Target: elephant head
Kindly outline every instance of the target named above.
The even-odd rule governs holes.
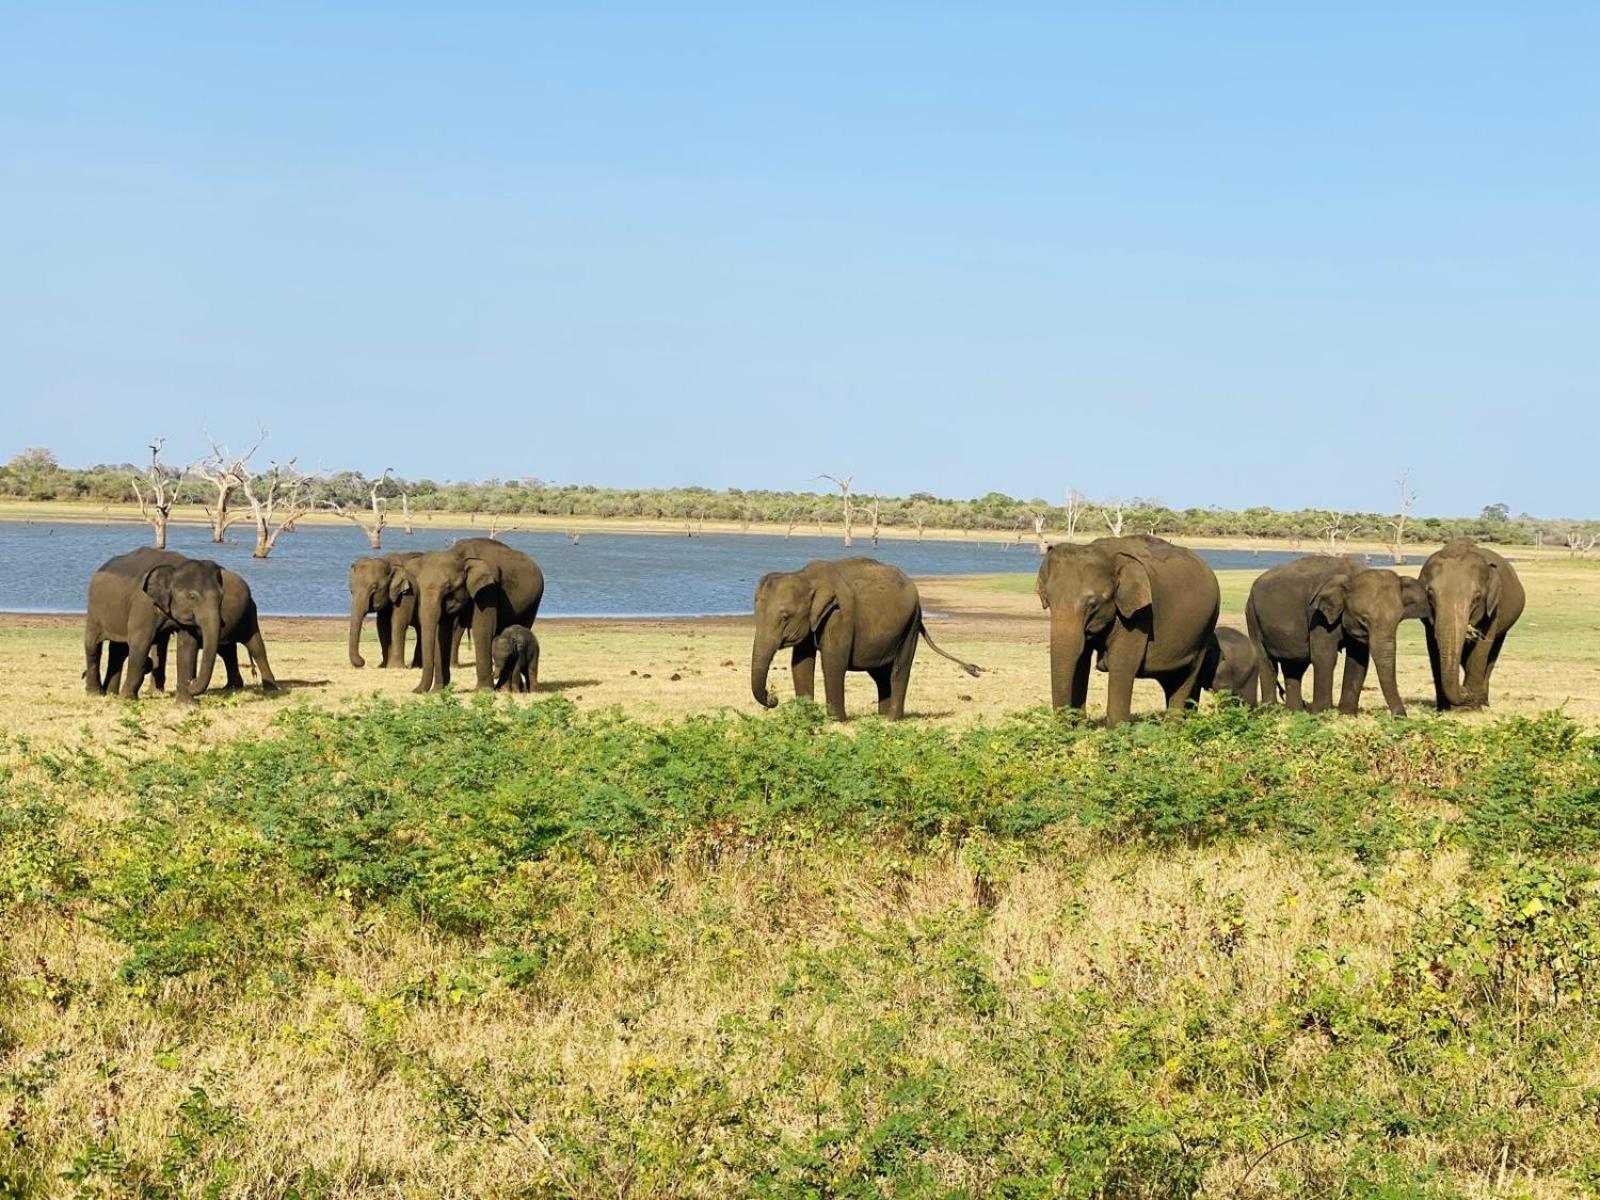
[[[1036,591],[1042,606],[1051,615],[1051,675],[1052,703],[1057,707],[1084,707],[1087,701],[1088,667],[1092,650],[1104,649],[1107,637],[1117,622],[1133,625],[1153,604],[1151,565],[1148,555],[1120,540],[1118,546],[1059,544],[1050,549],[1037,574]]]
[[[1504,582],[1499,561],[1487,555],[1468,540],[1456,540],[1448,544],[1429,558],[1419,574],[1427,608],[1423,619],[1429,623],[1438,649],[1438,685],[1451,706],[1470,706],[1480,702],[1480,698],[1468,694],[1462,682],[1462,652],[1467,643],[1476,639],[1492,624],[1501,605]]]
[[[825,575],[807,568],[799,571],[770,573],[761,579],[755,591],[755,629],[751,666],[751,688],[754,699],[767,708],[777,707],[778,699],[767,689],[767,678],[772,660],[779,650],[797,645],[818,634],[824,621],[839,605],[836,586]]]
[[[380,557],[361,557],[352,564],[349,573],[350,612],[348,634],[348,657],[352,666],[358,668],[364,667],[365,661],[358,648],[365,615],[391,605],[396,598],[392,589],[398,581],[402,586],[402,595],[407,585],[404,572],[394,561]]]
[[[198,632],[202,653],[199,669],[191,685],[185,680],[179,680],[179,698],[203,694],[208,688],[222,638],[224,585],[221,567],[211,560],[187,560],[160,564],[146,571],[140,586],[171,626]]]
[[[1313,595],[1310,605],[1310,624],[1322,623],[1340,630],[1347,654],[1370,659],[1376,667],[1382,692],[1392,715],[1403,716],[1407,713],[1396,680],[1396,635],[1401,620],[1421,616],[1426,602],[1419,582],[1387,569],[1358,569],[1330,576]]]
[[[406,582],[395,582],[390,595],[396,595],[395,589],[414,589],[417,599],[418,630],[422,649],[422,679],[414,690],[419,693],[442,688],[447,681],[449,656],[451,652],[450,635],[454,619],[476,601],[485,603],[502,582],[500,564],[454,549],[424,554],[403,571],[395,572]]]

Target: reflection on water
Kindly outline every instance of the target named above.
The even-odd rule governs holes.
[[[813,559],[845,556],[837,538],[740,534],[685,536],[586,532],[576,545],[565,534],[511,532],[500,540],[533,555],[547,575],[547,593],[541,616],[686,616],[750,612],[755,584],[767,571],[793,569]],[[370,552],[362,532],[353,527],[309,527],[284,536],[268,560],[252,559],[253,535],[247,530],[231,530],[232,540],[216,546],[203,526],[171,526],[169,548],[214,560],[246,577],[263,613],[274,615],[344,615],[348,612],[347,571],[352,559]],[[0,611],[82,612],[89,575],[107,558],[151,542],[145,526],[0,521]],[[997,540],[964,542],[886,540],[875,550],[862,539],[854,551],[894,564],[913,576],[1012,572],[1033,573],[1038,561],[1032,546]],[[470,532],[424,529],[411,536],[393,528],[385,533],[385,550],[426,550],[446,547]],[[1267,567],[1297,556],[1289,552],[1200,551],[1213,568]]]

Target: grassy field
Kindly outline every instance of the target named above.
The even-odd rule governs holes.
[[[1507,646],[1493,714],[1434,719],[1419,641],[1408,632],[1402,685],[1415,719],[1252,716],[1230,706],[1103,731],[1046,714],[1045,623],[1026,576],[930,582],[922,589],[943,645],[990,668],[977,680],[925,652],[912,679],[911,723],[832,728],[808,705],[761,712],[747,694],[748,628],[743,622],[542,622],[546,693],[532,697],[411,698],[412,673],[350,669],[337,622],[267,621],[269,646],[285,695],[208,696],[187,713],[162,696],[133,705],[82,696],[76,623],[13,616],[0,629],[0,1196],[581,1196],[1581,1197],[1600,1187],[1600,754],[1600,568],[1558,560],[1524,566],[1531,608]],[[1225,609],[1236,615],[1249,577],[1224,578]],[[871,685],[852,683],[852,710],[871,709]]]

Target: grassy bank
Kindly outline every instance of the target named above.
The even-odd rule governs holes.
[[[10,739],[0,771],[0,1112],[0,1174],[14,1195],[1013,1196],[1578,1196],[1600,1178],[1600,1030],[1590,998],[1600,981],[1600,905],[1589,867],[1600,840],[1600,743],[1560,717],[1494,722],[1262,719],[1224,708],[1182,723],[1140,722],[1108,734],[1038,712],[966,732],[909,725],[833,731],[813,707],[644,725],[551,699],[524,706],[437,699],[285,713],[271,737],[176,754],[153,746],[138,709],[104,752],[44,751]]]

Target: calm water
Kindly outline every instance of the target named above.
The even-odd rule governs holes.
[[[837,538],[730,535],[684,536],[586,533],[576,546],[564,534],[503,534],[502,541],[534,556],[547,576],[547,590],[541,616],[676,616],[748,613],[756,581],[767,571],[796,568],[813,559],[845,555]],[[273,615],[347,615],[347,570],[353,558],[370,553],[363,534],[354,527],[311,527],[284,536],[267,561],[252,559],[253,532],[234,530],[235,540],[213,546],[206,528],[176,525],[169,529],[169,549],[214,560],[246,577],[262,612]],[[0,521],[0,611],[70,612],[83,610],[89,576],[107,558],[150,543],[149,528],[127,524],[104,525]],[[1032,547],[989,542],[885,541],[875,550],[862,538],[854,551],[897,565],[913,576],[1013,572],[1033,574],[1039,561]],[[466,534],[458,530],[420,530],[413,536],[386,530],[385,550],[426,550],[446,547]],[[1214,569],[1265,567],[1297,556],[1288,552],[1200,551]]]

